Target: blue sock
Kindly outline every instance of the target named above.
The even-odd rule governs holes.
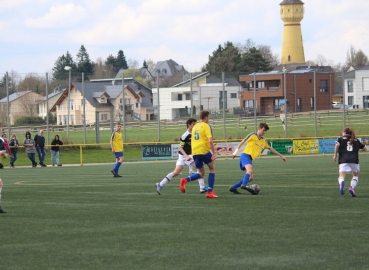
[[[196,173],[191,175],[187,177],[186,177],[188,181],[194,181],[199,179],[200,177],[201,179],[201,175],[198,173]]]
[[[119,169],[119,168],[121,164],[122,163],[118,162],[114,165],[114,169],[113,169],[117,174]]]
[[[233,185],[230,187],[236,189],[242,185],[243,179],[241,179],[241,180],[237,182]]]
[[[214,186],[215,180],[215,173],[209,173],[208,178],[208,192],[212,191]]]
[[[247,185],[248,181],[249,181],[250,175],[247,173],[246,173],[243,178],[242,185]]]

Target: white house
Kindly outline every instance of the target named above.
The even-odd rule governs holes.
[[[159,88],[160,119],[165,120],[170,120],[178,118],[187,117],[191,115],[191,107],[193,110],[193,115],[197,114],[202,109],[211,110],[212,114],[219,113],[224,108],[230,111],[235,107],[240,107],[240,94],[243,90],[239,82],[234,78],[225,78],[224,87],[221,78],[207,78],[210,74],[209,72],[205,72],[172,87],[168,88]],[[157,88],[153,88],[153,104],[156,108],[158,104],[158,95]],[[223,92],[225,97],[223,102]]]
[[[344,104],[349,105],[355,105],[359,108],[369,108],[369,66],[365,66],[357,69],[352,70],[344,74]]]
[[[48,96],[43,97],[38,105],[39,109],[39,116],[45,119],[46,118],[48,113],[47,108],[50,112],[50,110],[60,97],[65,90],[65,88],[63,89],[59,86],[60,87],[56,87],[52,93],[48,94]]]

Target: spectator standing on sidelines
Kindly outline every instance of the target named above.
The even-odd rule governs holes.
[[[245,142],[246,146],[243,152],[240,156],[240,169],[245,172],[243,179],[242,179],[230,187],[229,191],[235,194],[242,194],[236,189],[239,187],[253,194],[254,194],[254,190],[247,186],[248,182],[250,182],[254,179],[253,174],[253,168],[252,161],[256,159],[261,153],[265,149],[269,149],[273,153],[277,155],[286,163],[286,158],[277,151],[271,147],[269,145],[263,137],[269,128],[266,123],[260,123],[257,132],[253,132],[246,136],[246,138],[241,141],[232,155],[233,160],[235,158],[239,150]]]
[[[345,177],[347,172],[352,172],[352,179],[350,185],[349,191],[352,197],[356,197],[355,188],[357,186],[359,175],[360,170],[359,159],[359,150],[367,150],[364,144],[359,141],[356,137],[354,130],[351,128],[345,128],[342,133],[342,136],[338,138],[336,142],[335,147],[333,158],[335,163],[337,157],[337,153],[340,155],[338,160],[339,166],[339,175],[338,182],[340,187],[340,191],[341,195],[344,195],[345,189]]]
[[[6,137],[6,134],[4,133],[3,132],[2,137],[4,143],[4,147],[5,149],[12,158],[12,153],[11,149],[9,145],[9,143]]]
[[[211,128],[208,123],[210,115],[209,111],[204,110],[200,112],[200,122],[196,123],[192,129],[192,133],[191,146],[193,158],[198,172],[180,180],[180,190],[184,193],[186,189],[187,182],[196,180],[204,177],[205,172],[204,165],[205,164],[209,167],[208,183],[208,188],[206,198],[219,198],[213,191],[215,180],[215,166],[214,162],[216,158],[216,154],[214,148],[212,132]]]
[[[116,130],[112,133],[110,141],[111,148],[112,152],[115,156],[116,162],[111,172],[114,176],[115,177],[122,177],[118,172],[121,165],[124,161],[124,144],[122,135],[120,131],[121,129],[121,124],[117,122],[116,126]]]
[[[193,164],[195,167],[194,161],[192,156],[191,145],[191,132],[194,125],[196,124],[197,120],[193,118],[189,118],[186,122],[187,129],[185,133],[181,136],[180,141],[179,155],[176,164],[174,171],[170,173],[160,182],[156,184],[157,191],[160,196],[163,186],[165,185],[170,181],[176,176],[180,174],[186,164],[188,166],[191,168]],[[200,187],[200,193],[205,193],[206,191],[203,177],[198,179]]]
[[[14,163],[18,158],[18,149],[19,143],[17,139],[15,134],[14,133],[11,137],[11,139],[9,145],[10,147],[14,147],[12,149],[12,157],[10,159],[10,168],[15,168]]]
[[[54,161],[54,159],[58,167],[63,165],[60,163],[59,157],[60,149],[59,145],[63,145],[63,142],[60,140],[59,135],[55,135],[55,136],[52,142],[51,143],[51,163],[53,167],[55,165]]]
[[[40,129],[39,134],[36,134],[34,138],[36,148],[37,154],[38,152],[39,162],[40,166],[45,167],[47,166],[44,164],[44,160],[46,156],[45,143],[45,137],[43,136],[44,130],[42,129]]]
[[[35,141],[31,138],[31,134],[30,132],[26,132],[24,142],[23,140],[23,145],[25,148],[26,153],[28,157],[31,161],[32,163],[32,167],[37,167],[37,163],[35,160],[35,152],[36,154]]]

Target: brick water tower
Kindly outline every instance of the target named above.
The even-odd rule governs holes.
[[[303,2],[299,0],[284,0],[280,5],[280,16],[284,23],[284,28],[282,48],[281,65],[296,64],[304,64],[305,60],[303,43],[301,27],[300,21],[301,22],[304,16],[304,11]]]

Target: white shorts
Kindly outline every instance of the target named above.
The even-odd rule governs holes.
[[[185,157],[183,155],[179,155],[178,159],[176,163],[176,166],[183,166],[185,165],[190,166],[191,163],[194,162],[192,155],[187,155],[192,158],[191,159],[190,161],[187,161]]]
[[[360,164],[350,163],[341,163],[343,164],[339,164],[339,172],[352,172],[350,171],[357,173],[355,172],[360,172]]]

